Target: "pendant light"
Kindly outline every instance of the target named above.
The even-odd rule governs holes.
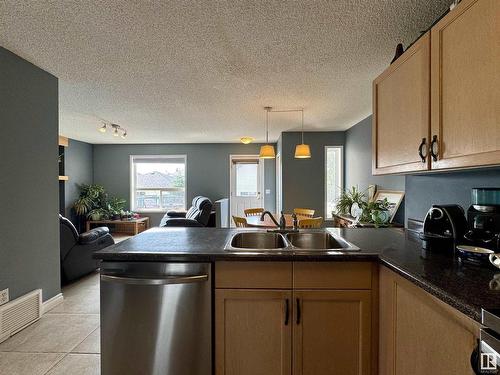
[[[309,145],[305,144],[304,143],[304,113],[302,108],[301,112],[302,116],[302,123],[301,140],[301,144],[296,145],[295,154],[295,158],[300,159],[302,159],[311,158],[311,154]]]
[[[274,146],[269,144],[268,138],[268,134],[269,112],[271,111],[272,107],[263,107],[266,111],[266,144],[262,146],[261,146],[260,150],[259,157],[263,159],[274,159],[275,157],[275,153]]]

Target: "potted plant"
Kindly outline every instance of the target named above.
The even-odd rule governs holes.
[[[390,219],[389,208],[389,203],[387,199],[381,201],[377,201],[365,202],[362,208],[363,212],[360,221],[363,222],[373,223],[377,226],[383,225],[387,223]]]
[[[102,208],[95,208],[88,213],[87,218],[88,218],[94,221],[104,220],[109,218],[109,216],[108,211]]]
[[[107,201],[106,206],[109,216],[112,220],[118,220],[120,219],[120,215],[124,208],[125,204],[125,200],[120,198],[114,197],[112,197]]]
[[[73,207],[77,215],[82,216],[87,214],[94,209],[99,208],[101,202],[105,194],[104,189],[101,185],[93,184],[88,185],[84,184],[79,186],[80,190],[80,194],[78,199],[74,202]]]
[[[112,218],[115,219],[120,219],[120,214],[124,207],[126,202],[124,199],[113,197],[109,198],[102,185],[92,184],[88,185],[84,184],[79,186],[80,190],[79,198],[74,202],[73,207],[76,214],[80,217],[87,217],[87,218],[95,221]]]
[[[351,215],[351,209],[354,203],[361,207],[364,203],[365,196],[364,192],[360,192],[356,186],[353,186],[349,189],[344,189],[341,194],[337,201],[336,208],[336,213],[342,215]]]

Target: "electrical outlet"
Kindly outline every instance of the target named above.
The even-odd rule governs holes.
[[[9,302],[9,288],[0,291],[0,305],[2,305],[8,302]]]

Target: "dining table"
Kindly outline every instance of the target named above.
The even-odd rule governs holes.
[[[262,221],[260,218],[260,214],[256,216],[250,216],[246,217],[248,227],[263,228],[263,229],[268,228],[277,228],[276,224],[275,224],[267,214]],[[293,221],[292,214],[284,214],[286,222],[286,227],[289,228],[293,227]],[[276,214],[272,214],[279,223],[280,215]]]

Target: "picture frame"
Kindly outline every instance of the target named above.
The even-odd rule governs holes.
[[[390,218],[389,222],[393,223],[392,222],[401,203],[404,197],[405,193],[404,191],[380,190],[375,193],[374,201],[381,201],[387,199],[389,203],[389,210]]]

